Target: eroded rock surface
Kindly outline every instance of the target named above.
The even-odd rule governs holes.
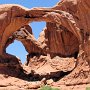
[[[20,78],[24,80],[25,80],[22,85],[23,86],[28,89],[33,88],[38,88],[42,85],[47,84],[54,86],[66,85],[70,85],[89,84],[90,82],[90,51],[89,53],[90,47],[90,30],[89,32],[90,26],[90,19],[89,21],[90,15],[90,5],[89,0],[62,0],[55,6],[51,8],[38,8],[28,9],[19,5],[0,5],[0,67],[2,70],[0,71],[1,75],[3,74],[12,76]],[[25,65],[21,65],[20,61],[16,56],[10,55],[6,53],[6,48],[16,39],[20,41],[21,41],[28,53],[27,57],[27,61]],[[46,26],[40,34],[38,40],[35,39],[33,33],[32,29],[28,24],[33,21],[44,21],[46,22]],[[38,83],[36,82],[30,85],[33,85],[31,86],[28,84],[25,86],[25,81],[28,81],[26,80],[34,81],[38,81]],[[11,72],[15,69],[14,73],[18,72],[17,73],[16,75],[13,75],[13,72],[9,73],[9,69],[10,68],[12,68],[12,70],[10,69]],[[73,90],[75,89],[71,88],[69,89]],[[4,71],[8,70],[8,72]],[[18,87],[20,86],[19,84]]]

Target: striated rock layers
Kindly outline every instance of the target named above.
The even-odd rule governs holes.
[[[62,84],[65,85],[71,85],[86,84],[90,83],[90,51],[89,53],[90,47],[90,30],[89,32],[90,26],[90,20],[89,22],[90,14],[90,7],[89,0],[62,0],[55,6],[51,8],[38,8],[28,9],[19,5],[13,5],[15,4],[9,5],[10,4],[4,5],[0,5],[0,66],[10,67],[14,67],[13,66],[17,68],[18,76],[19,78],[31,80],[41,80],[44,84],[48,84],[49,79],[53,82],[49,83],[49,84],[54,86],[58,86]],[[25,65],[23,66],[21,65],[20,60],[16,57],[12,55],[10,55],[6,53],[6,48],[16,39],[20,41],[21,41],[28,53],[27,57],[27,61]],[[35,39],[33,33],[32,29],[28,24],[34,21],[44,21],[46,22],[46,26],[40,34],[38,40]],[[45,80],[43,82],[43,77]],[[19,73],[23,72],[22,73],[22,74]]]

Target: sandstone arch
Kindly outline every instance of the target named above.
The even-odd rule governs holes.
[[[49,72],[49,75],[50,77],[54,75],[55,75],[56,72],[60,71],[67,72],[69,71],[70,73],[64,77],[59,79],[59,81],[52,84],[53,85],[57,84],[58,85],[62,84],[69,85],[81,84],[86,83],[90,83],[90,75],[89,77],[90,71],[90,52],[89,54],[90,46],[89,27],[90,22],[88,18],[90,18],[89,0],[63,0],[55,6],[51,8],[35,8],[30,10],[28,9],[23,8],[22,6],[14,5],[3,5],[3,7],[1,10],[1,16],[0,21],[1,19],[0,25],[1,23],[0,32],[0,58],[5,55],[4,49],[5,49],[9,42],[7,41],[10,36],[16,31],[22,27],[25,26],[27,26],[30,22],[35,21],[46,21],[47,23],[46,28],[41,33],[39,38],[38,41],[34,40],[33,36],[29,33],[29,40],[28,38],[23,40],[21,40],[26,48],[27,51],[29,52],[27,65],[34,68],[32,69],[37,71],[33,73],[35,74],[39,73],[42,76],[47,76]],[[46,72],[46,64],[51,69],[43,74],[45,75],[42,75],[43,70],[41,69],[44,68]],[[60,67],[62,61],[63,61],[66,60],[65,62],[72,62],[67,65],[64,64],[63,69],[61,65]],[[72,58],[70,58],[70,56],[72,57],[77,51],[78,53],[78,55],[76,59]],[[33,48],[34,49],[30,49],[30,44]],[[8,7],[7,9],[4,7]],[[5,23],[5,27],[3,24]],[[56,67],[54,66],[56,63]],[[53,74],[50,72],[54,72]],[[8,21],[7,23],[4,22]],[[17,12],[15,11],[16,9],[17,11]],[[68,56],[69,58],[69,59],[67,58]],[[70,64],[71,66],[71,67],[69,66]],[[61,58],[64,57],[66,58]],[[61,59],[61,63],[60,61]]]
[[[1,36],[0,51],[0,55],[5,56],[4,53],[5,43],[6,45],[7,40],[12,34],[14,32],[20,28],[21,27],[29,23],[29,22],[36,21],[42,21],[51,22],[51,21],[55,22],[59,24],[62,23],[62,24],[66,23],[62,21],[65,21],[62,19],[63,17],[67,19],[66,22],[68,22],[68,20],[67,16],[64,16],[69,14],[67,13],[65,14],[64,12],[60,11],[56,11],[54,10],[53,12],[53,9],[43,9],[39,8],[41,9],[35,9],[37,10],[34,9],[30,10],[18,5],[1,5],[2,9],[1,9],[3,14],[0,15],[3,16],[3,21],[0,22],[4,23],[2,22],[6,20],[6,22],[9,22],[5,24],[7,25],[7,26],[3,28],[1,25],[2,30],[1,28],[0,32],[1,30]],[[72,27],[73,25],[72,29],[68,29],[71,30],[72,33],[76,35],[77,39],[79,35],[78,34],[76,30],[73,29],[76,28],[74,24],[73,22],[69,20],[70,21],[68,25],[69,25],[73,24]],[[55,17],[55,19],[51,19],[54,17]],[[7,21],[7,19],[8,17],[9,21]],[[58,13],[60,13],[60,17],[59,15]],[[5,8],[6,6],[7,8],[7,9]],[[48,14],[46,13],[47,11],[48,13]],[[52,14],[54,13],[55,15]],[[69,16],[71,17],[70,14]],[[16,13],[15,11],[16,9]],[[0,19],[2,20],[2,18]],[[39,12],[36,12],[37,11]],[[50,17],[52,18],[49,18]],[[80,37],[79,38],[80,40]]]

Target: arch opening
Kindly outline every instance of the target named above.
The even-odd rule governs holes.
[[[28,53],[25,49],[25,48],[21,42],[17,40],[14,40],[14,43],[11,43],[6,49],[6,53],[12,54],[12,55],[16,56],[21,60],[22,64],[24,64],[26,60],[26,56]]]
[[[11,42],[7,44],[6,48],[5,52],[6,50],[6,53],[13,55],[17,57],[21,60],[22,64],[23,64],[28,61],[25,59],[27,59],[26,55],[27,57],[28,53],[26,50],[28,48],[24,46],[22,42],[22,40],[26,41],[26,38],[28,34],[27,35],[21,31],[23,30],[21,29],[13,33],[11,37],[9,39],[11,38]],[[40,32],[42,31],[46,24],[45,22],[35,22],[31,23],[29,27],[31,26],[31,29],[30,27],[28,32],[27,28],[25,29],[29,34],[33,34],[31,33],[33,32],[35,38],[38,39]],[[14,37],[14,41],[13,43],[13,39]],[[27,25],[26,27],[28,27]],[[24,28],[23,26],[22,28]]]
[[[32,31],[34,35],[34,36],[37,40],[41,32],[46,25],[46,22],[42,22],[44,21],[40,22],[34,22],[30,23],[31,28],[32,26]]]

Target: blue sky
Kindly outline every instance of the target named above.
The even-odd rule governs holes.
[[[0,0],[0,4],[19,4],[24,6],[28,8],[39,7],[51,7],[55,5],[56,3],[60,1],[61,0]],[[11,46],[10,44],[6,50],[8,54],[9,53],[12,54],[20,58],[22,63],[24,63],[26,60],[26,55],[28,54],[25,49],[21,42],[15,40],[13,44],[12,42]],[[33,33],[36,38],[37,39],[40,33],[45,26],[47,24],[44,22],[34,22],[30,24],[32,28],[33,32]]]

